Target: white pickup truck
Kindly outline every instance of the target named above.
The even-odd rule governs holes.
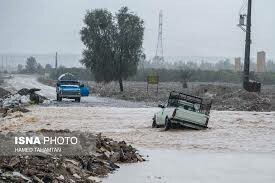
[[[175,92],[171,92],[169,98],[167,105],[158,105],[162,109],[154,115],[153,120],[152,127],[154,128],[164,126],[165,130],[169,130],[171,127],[178,126],[182,126],[187,128],[198,129],[203,129],[207,128],[210,116],[209,116],[212,103],[211,99],[207,102],[202,99],[202,98],[182,93]]]

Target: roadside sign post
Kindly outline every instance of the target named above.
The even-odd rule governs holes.
[[[158,87],[159,83],[159,76],[157,75],[148,75],[147,78],[147,92],[148,94],[149,86],[150,85],[157,85],[157,93],[158,95],[159,85]]]

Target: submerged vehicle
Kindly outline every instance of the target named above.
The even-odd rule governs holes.
[[[63,98],[71,99],[75,99],[76,102],[80,102],[81,98],[81,96],[88,96],[89,94],[89,90],[75,78],[75,76],[69,73],[65,73],[67,74],[61,74],[63,75],[59,76],[56,86],[56,89],[57,101],[62,101]]]
[[[152,127],[155,128],[159,127],[164,126],[166,131],[175,126],[182,126],[188,128],[196,129],[198,130],[207,128],[210,116],[210,112],[212,101],[210,100],[205,100],[199,97],[173,91],[170,93],[167,105],[158,105],[162,109],[154,115],[153,120]]]

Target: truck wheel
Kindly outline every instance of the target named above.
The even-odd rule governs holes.
[[[167,116],[165,120],[165,125],[164,130],[167,131],[171,128],[171,122]]]
[[[80,102],[81,98],[79,97],[77,98],[75,98],[75,102]]]
[[[154,116],[152,124],[152,128],[158,128],[158,125],[156,123],[156,116]]]
[[[62,101],[62,97],[59,97],[59,94],[57,94],[57,101]]]

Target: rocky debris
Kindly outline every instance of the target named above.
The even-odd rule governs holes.
[[[23,88],[17,92],[18,94],[23,95],[28,95],[29,93],[29,89],[25,88]]]
[[[0,98],[3,98],[11,94],[10,93],[10,92],[0,87]]]
[[[17,107],[9,108],[0,108],[0,114],[2,114],[2,117],[6,117],[7,115],[20,111],[18,112],[26,113],[31,111],[29,110],[24,107],[20,106],[15,106]]]
[[[1,117],[5,117],[9,114],[19,111],[25,113],[30,111],[24,107],[27,105],[29,105],[30,100],[29,97],[25,96],[22,96],[18,94],[14,94],[16,95],[10,95],[5,98],[2,99],[1,97],[0,102],[0,114],[3,116]]]
[[[127,145],[126,142],[123,141],[119,142],[113,140],[109,138],[103,137],[102,137],[101,134],[97,135],[97,144],[96,142],[97,148],[97,153],[99,153],[101,158],[106,160],[110,159],[111,160],[115,163],[132,163],[141,161],[145,161],[144,160],[137,152],[137,150],[130,145]]]
[[[181,84],[173,82],[161,83],[159,85],[159,91],[156,95],[156,86],[149,87],[149,93],[146,92],[146,82],[135,82],[125,81],[125,92],[119,92],[119,86],[117,83],[113,82],[107,84],[103,83],[97,83],[91,82],[90,84],[93,90],[93,93],[103,97],[107,97],[116,98],[124,100],[139,101],[144,101],[147,105],[156,106],[159,104],[166,103],[170,92],[172,91],[176,91],[211,99],[213,100],[212,109],[216,110],[247,111],[267,111],[274,110],[274,100],[268,100],[271,98],[264,97],[260,94],[256,93],[252,94],[242,90],[240,92],[240,87],[237,85],[230,85],[226,86],[224,85],[204,84],[198,85],[196,84],[186,89],[183,89]],[[244,95],[252,95],[256,96],[255,98],[245,99]],[[224,98],[231,95],[234,95],[234,98]]]
[[[203,97],[209,97],[213,99],[218,96],[223,96],[224,94],[231,93],[237,90],[237,88],[224,86],[218,85],[213,85],[210,84],[206,85],[200,85],[194,88],[194,91],[192,93],[195,95]]]
[[[25,88],[22,89],[17,92],[17,93],[21,95],[22,96],[27,96],[29,95],[31,101],[35,104],[43,103],[46,99],[47,101],[47,98],[38,94],[34,93],[41,90],[40,89],[34,88],[29,89]]]
[[[2,88],[0,88],[0,115],[1,113],[3,118],[4,117],[8,115],[6,114],[12,113],[18,111],[20,111],[24,113],[30,111],[25,108],[25,107],[31,104],[38,104],[47,101],[47,98],[44,97],[35,93],[36,91],[40,91],[40,89],[32,88],[33,89],[28,89],[24,88],[20,90],[15,94],[11,94],[11,93],[7,91]]]
[[[160,83],[159,88],[159,92],[157,95],[155,92],[155,87],[150,87],[149,93],[146,92],[146,83],[138,82],[125,82],[125,90],[123,93],[119,92],[119,86],[114,82],[106,84],[96,83],[92,83],[94,93],[98,93],[100,96],[107,97],[117,98],[125,100],[139,101],[143,101],[150,105],[155,106],[159,104],[167,103],[168,98],[170,91],[176,91],[185,93],[201,97],[207,99],[212,99],[213,103],[211,109],[217,110],[246,111],[269,111],[273,108],[269,99],[269,98],[264,97],[260,94],[254,93],[249,93],[243,90],[237,85],[221,85],[207,84],[195,85],[186,89],[182,89],[182,86],[177,83],[170,82],[166,83]],[[244,96],[252,96],[251,98],[247,98]]]
[[[1,104],[0,110],[0,114],[3,116],[1,117],[5,117],[10,114],[18,111],[24,113],[29,112],[28,108],[27,110],[26,108],[27,104],[28,106],[30,101],[29,97],[25,96],[22,96],[18,94],[14,94],[16,95],[11,95],[6,98],[2,99],[0,99],[0,106]]]
[[[9,182],[52,182],[56,183],[67,182],[100,182],[99,177],[103,177],[120,167],[115,163],[132,163],[145,161],[142,156],[137,153],[137,150],[130,145],[127,145],[124,141],[118,142],[99,134],[96,138],[96,151],[87,156],[72,156],[68,157],[62,156],[45,155],[37,156],[27,156],[5,157],[0,157],[0,181]]]
[[[238,89],[236,88],[223,86],[213,85],[201,85],[196,88],[194,92],[195,94],[200,96],[202,97],[206,97],[212,99],[213,102],[212,109],[217,110],[241,111],[259,111],[257,112],[270,111],[271,109],[271,102],[269,98],[263,97],[260,94],[256,93],[248,92],[242,89]]]
[[[215,105],[214,109],[219,110],[241,111],[255,111],[259,112],[270,111],[271,109],[271,102],[269,98],[261,97],[258,93],[254,93],[248,92],[244,90],[238,90],[238,91],[226,94],[222,96],[218,97],[214,100]]]
[[[13,95],[11,95],[6,98],[5,97],[2,101],[2,108],[13,108],[19,106],[21,104],[28,104],[29,100],[30,102],[29,98],[25,97],[26,96],[22,97],[21,95],[17,94]]]

